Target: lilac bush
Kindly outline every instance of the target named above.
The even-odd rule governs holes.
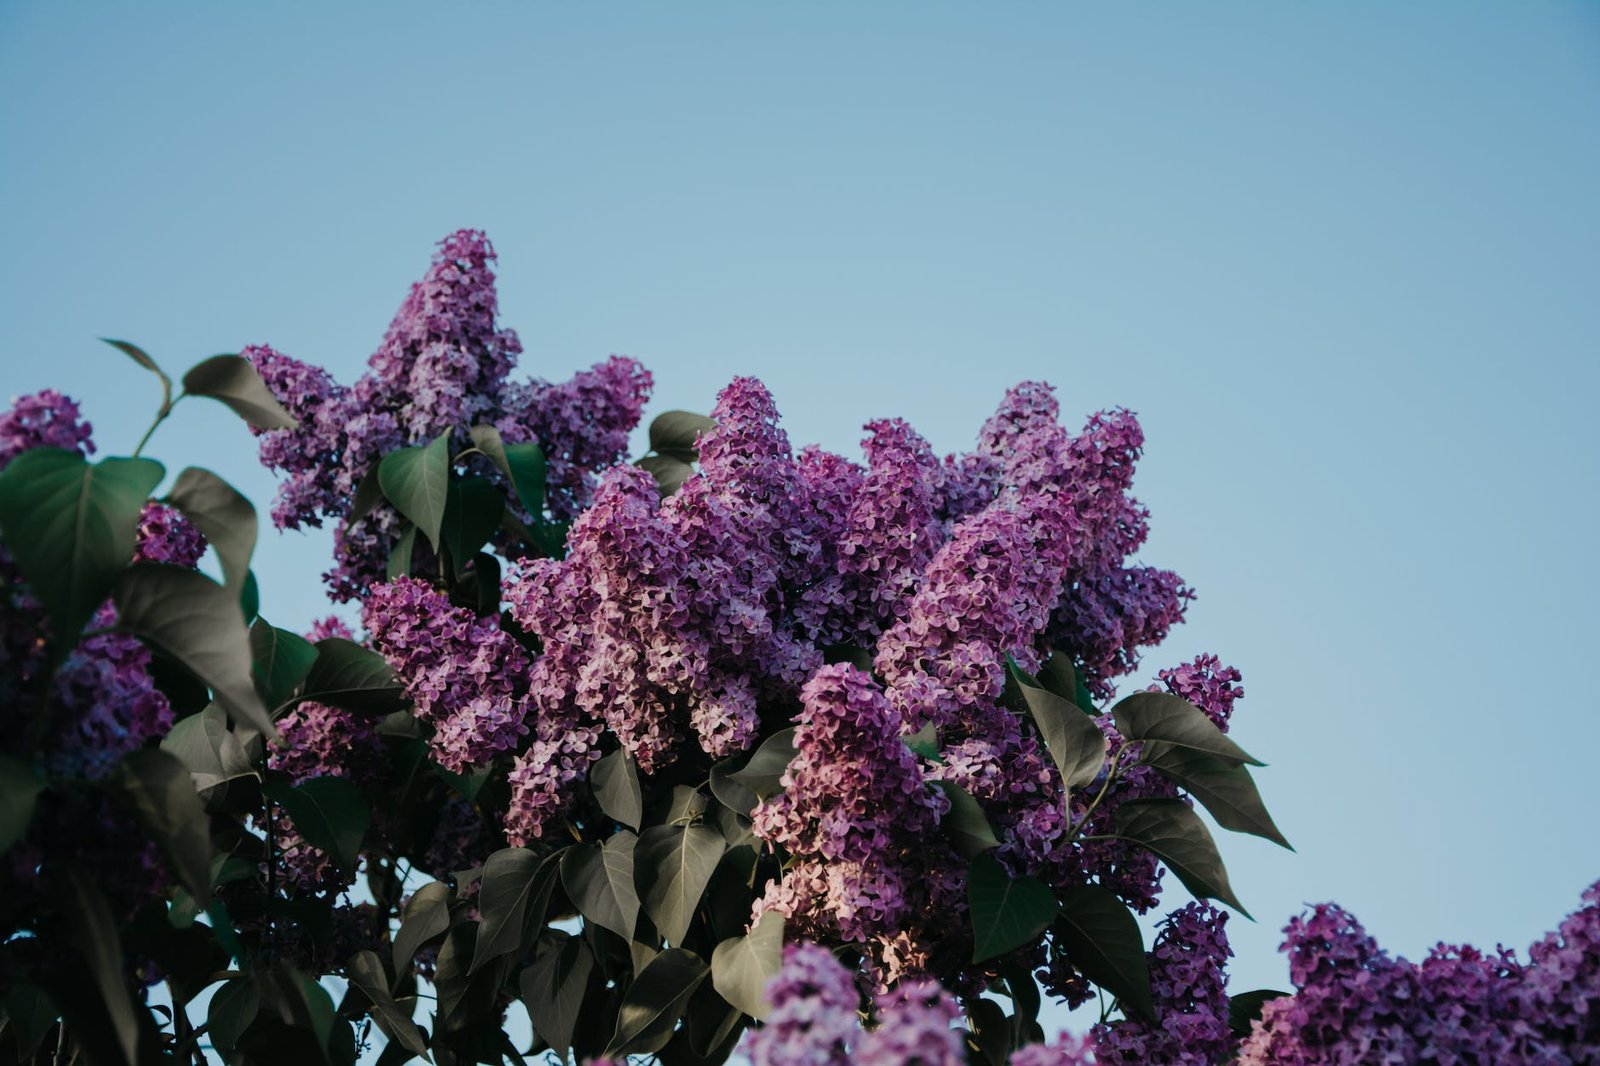
[[[865,425],[861,460],[789,441],[775,396],[756,377],[734,377],[702,415],[664,411],[648,424],[649,455],[626,460],[653,381],[636,361],[615,355],[561,383],[513,378],[522,344],[500,321],[491,246],[480,231],[447,236],[353,385],[264,344],[201,362],[175,384],[142,349],[111,341],[161,383],[162,405],[134,456],[99,459],[75,403],[55,391],[19,399],[0,421],[0,784],[8,813],[0,822],[0,1055],[29,1062],[46,1039],[87,1061],[357,1061],[498,1062],[515,1053],[591,1062],[723,1062],[745,1037],[756,1064],[1357,1062],[1373,1058],[1577,1062],[1596,1054],[1596,895],[1528,959],[1443,947],[1418,966],[1387,956],[1338,908],[1322,907],[1288,927],[1294,995],[1228,992],[1226,910],[1240,906],[1202,809],[1221,826],[1287,844],[1263,804],[1234,728],[1242,674],[1209,654],[1128,683],[1195,596],[1179,575],[1138,559],[1152,516],[1130,492],[1144,432],[1129,410],[1098,411],[1069,431],[1050,385],[1025,381],[1006,392],[968,450],[940,456],[908,422],[882,417]],[[281,483],[270,517],[280,530],[331,525],[336,553],[324,587],[346,613],[294,634],[262,617],[276,606],[249,569],[255,510],[213,472],[187,468],[155,499],[166,469],[138,453],[187,396],[222,401],[245,419]],[[1037,1018],[1044,998],[1104,1007],[1090,1032],[1048,1040]],[[509,1044],[507,1011],[519,999],[534,1027],[532,1046]],[[1135,915],[1168,912],[1148,946]],[[145,1005],[159,982],[171,1011]],[[342,978],[340,1002],[318,979]]]

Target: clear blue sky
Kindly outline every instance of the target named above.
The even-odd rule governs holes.
[[[533,4],[109,5],[0,2],[0,393],[59,386],[83,398],[106,452],[131,449],[156,398],[153,383],[94,337],[129,337],[179,370],[201,356],[266,341],[352,380],[440,237],[461,225],[486,228],[500,250],[503,319],[524,337],[526,369],[556,379],[615,351],[640,357],[658,376],[655,408],[706,409],[731,374],[756,373],[775,391],[793,438],[853,451],[864,420],[900,414],[946,451],[966,446],[1007,385],[1030,377],[1054,381],[1072,421],[1110,404],[1138,410],[1149,439],[1136,489],[1155,514],[1145,560],[1180,570],[1201,592],[1187,624],[1146,661],[1152,670],[1212,649],[1246,674],[1235,735],[1270,765],[1258,779],[1298,855],[1231,834],[1222,841],[1236,887],[1261,923],[1234,922],[1236,990],[1285,982],[1278,929],[1305,901],[1342,900],[1389,946],[1414,957],[1440,938],[1525,947],[1600,877],[1597,506],[1600,483],[1600,7],[1576,4]],[[155,439],[156,456],[214,466],[266,506],[274,485],[231,418],[195,403]],[[321,609],[305,573],[324,566],[324,540],[269,535],[257,558],[269,616],[299,626]]]

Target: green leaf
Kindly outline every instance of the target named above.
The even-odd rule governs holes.
[[[443,540],[458,575],[498,529],[505,509],[505,498],[501,490],[486,478],[468,477],[450,481],[441,533]]]
[[[86,965],[124,1058],[129,1063],[138,1062],[139,1027],[124,971],[121,940],[116,923],[104,898],[91,879],[79,869],[68,869],[64,881],[64,903],[69,925],[69,941],[73,949]]]
[[[252,655],[252,669],[257,688],[268,707],[277,710],[290,700],[319,656],[316,647],[299,635],[270,625],[265,619],[257,618],[250,628],[250,643]]]
[[[727,1002],[757,1020],[763,1020],[772,1007],[765,993],[768,985],[781,967],[783,951],[784,921],[782,914],[770,911],[764,913],[745,935],[729,938],[718,944],[712,955],[712,978],[714,988]]]
[[[543,925],[550,895],[558,875],[560,852],[539,858],[526,848],[504,848],[490,855],[484,866],[479,899],[480,918],[470,974],[498,956],[523,952]]]
[[[309,780],[298,786],[291,786],[281,781],[268,782],[262,789],[265,794],[283,807],[293,820],[296,828],[308,843],[326,852],[341,869],[348,873],[354,870],[363,837],[370,823],[370,811],[360,788],[346,778],[326,776]]]
[[[152,357],[141,348],[129,342],[108,338],[100,338],[103,342],[120,350],[140,366],[153,373],[158,377],[162,385],[163,395],[161,411],[166,412],[171,408],[172,381]]]
[[[1008,666],[1020,688],[1021,695],[1068,789],[1085,787],[1094,781],[1105,766],[1107,742],[1099,727],[1074,704],[1032,682],[1013,662]]]
[[[449,904],[451,892],[448,885],[433,880],[420,888],[406,901],[399,928],[393,943],[393,960],[396,971],[403,971],[410,963],[418,949],[424,944],[447,931],[451,923]]]
[[[1074,966],[1093,982],[1115,995],[1124,1006],[1149,1021],[1156,1021],[1147,961],[1141,932],[1137,921],[1126,905],[1109,890],[1096,886],[1074,886],[1059,891],[1061,912],[1051,932],[1065,949]]]
[[[32,1063],[39,1045],[58,1019],[59,1013],[47,995],[41,990],[23,981],[17,981],[0,1003],[0,1034],[11,1037],[19,1063]]]
[[[1012,880],[991,852],[983,852],[972,861],[968,879],[968,897],[974,932],[974,962],[980,962],[1006,953],[1034,941],[1055,917],[1057,908],[1055,896],[1045,884],[1030,876]]]
[[[970,1039],[967,1046],[975,1049],[983,1062],[991,1066],[1005,1066],[1006,1060],[1012,1048],[1013,1027],[1000,1004],[992,999],[976,998],[966,1004],[966,1021]],[[973,1056],[969,1054],[968,1063],[973,1062]]]
[[[449,489],[450,458],[449,447],[451,432],[447,430],[424,447],[403,448],[385,455],[380,462],[378,477],[384,494],[402,515],[413,523],[427,538],[437,554],[441,543],[441,531]]]
[[[241,613],[247,625],[252,624],[259,615],[260,595],[258,582],[252,570],[247,570],[243,584],[240,591],[239,602]]]
[[[408,576],[411,572],[415,547],[417,528],[414,524],[407,523],[388,555],[386,561],[386,579],[392,581],[401,576]]]
[[[616,821],[634,830],[638,830],[643,816],[642,794],[636,763],[625,749],[620,748],[592,764],[589,775],[591,789],[603,812]]]
[[[1196,750],[1233,762],[1260,766],[1264,764],[1249,755],[1225,734],[1198,708],[1187,701],[1168,693],[1138,692],[1118,702],[1111,711],[1117,729],[1126,739],[1144,742],[1144,759],[1152,758],[1168,745]]]
[[[655,452],[687,462],[694,462],[698,457],[698,440],[700,435],[714,428],[715,422],[707,416],[680,410],[670,410],[659,415],[651,422],[648,432],[650,448]]]
[[[383,499],[383,495],[378,476],[379,463],[373,461],[354,490],[350,509],[345,518],[345,528],[347,529],[368,516]]]
[[[226,714],[218,704],[212,703],[200,712],[179,721],[160,743],[160,750],[176,758],[189,773],[193,790],[204,791],[241,777],[258,776],[252,761],[242,742],[229,728]]]
[[[178,508],[200,532],[217,554],[228,589],[242,590],[257,537],[257,517],[253,505],[226,481],[210,471],[191,466],[180,473],[167,497],[167,502]]]
[[[45,786],[32,766],[10,756],[0,755],[0,854],[5,853],[24,836],[33,816],[37,797]]]
[[[298,428],[298,423],[280,403],[247,360],[238,355],[224,354],[211,357],[195,365],[182,377],[185,394],[214,398],[225,404],[251,426],[262,430]]]
[[[370,1001],[369,1013],[378,1026],[390,1039],[426,1061],[432,1062],[424,1036],[409,1014],[401,1008],[392,995],[388,978],[378,955],[370,950],[361,950],[346,962],[346,970],[350,983]]]
[[[650,473],[656,481],[660,497],[665,498],[674,494],[695,472],[693,466],[679,458],[665,455],[650,455],[637,460],[636,465]]]
[[[596,967],[596,958],[584,938],[561,933],[562,940],[546,945],[540,952],[533,965],[523,970],[520,976],[519,989],[535,1031],[564,1062],[572,1044],[572,1037]]]
[[[248,976],[234,977],[224,983],[212,997],[208,1010],[208,1032],[212,1042],[220,1051],[231,1052],[258,1015],[260,1007],[260,993],[254,980]]]
[[[315,644],[316,657],[306,675],[300,697],[364,715],[386,715],[405,706],[404,690],[392,667],[380,653],[341,637],[327,637]]]
[[[1229,997],[1229,1023],[1232,1033],[1239,1039],[1247,1038],[1252,1033],[1252,1023],[1261,1018],[1264,1006],[1273,1000],[1293,995],[1291,993],[1272,989],[1259,989]]]
[[[1187,791],[1207,809],[1221,827],[1258,836],[1293,850],[1268,813],[1247,767],[1189,748],[1169,746],[1140,760]]]
[[[165,472],[161,464],[149,459],[108,458],[92,466],[74,451],[50,448],[29,450],[15,457],[0,475],[0,534],[29,587],[44,606],[62,652],[74,645],[86,621],[111,592],[118,576],[132,561],[142,507]]]
[[[721,832],[701,826],[664,825],[648,828],[640,835],[634,855],[636,883],[642,894],[642,905],[657,930],[669,944],[680,945],[687,934],[700,902],[725,849],[725,842]]]
[[[473,426],[470,432],[476,447],[491,459],[510,481],[518,499],[529,516],[537,523],[543,514],[547,472],[547,461],[540,446],[533,442],[505,445],[496,427],[488,425]]]
[[[935,724],[930,722],[915,733],[908,735],[903,738],[908,748],[914,753],[921,757],[936,760],[940,759],[940,742]]]
[[[130,632],[174,658],[211,687],[216,699],[237,722],[250,726],[271,740],[278,736],[253,682],[250,640],[236,598],[207,577],[195,571],[165,565],[139,564],[124,572],[115,584],[119,628]]]
[[[707,965],[694,953],[681,948],[668,948],[646,965],[629,986],[619,1009],[616,1031],[604,1054],[610,1058],[633,1054],[649,1054],[659,1050],[670,1040],[674,1028],[689,998],[710,971]]]
[[[562,883],[570,900],[585,918],[616,933],[626,941],[632,940],[640,904],[634,881],[634,850],[638,839],[631,832],[617,832],[602,845],[591,844],[569,847],[563,853],[560,870]]]
[[[1117,835],[1141,844],[1161,859],[1197,898],[1216,898],[1250,918],[1249,914],[1234,895],[1219,853],[1209,832],[1197,814],[1180,799],[1144,799],[1124,802],[1115,811]]]
[[[209,898],[212,892],[212,852],[208,818],[185,765],[172,755],[159,749],[137,749],[124,756],[107,785],[140,820],[168,858],[175,876],[196,900]]]
[[[764,741],[744,767],[730,775],[732,779],[749,790],[762,800],[776,794],[782,790],[781,777],[797,753],[794,743],[795,729],[791,727],[776,732]]]
[[[950,802],[950,808],[943,817],[941,826],[957,853],[967,860],[1000,844],[982,808],[970,792],[951,782],[939,780],[931,783],[946,795]]]

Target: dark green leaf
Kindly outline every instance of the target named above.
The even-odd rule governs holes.
[[[668,948],[648,964],[630,984],[621,1004],[615,1033],[604,1055],[615,1057],[631,1054],[648,1054],[657,1051],[667,1043],[687,1001],[709,972],[709,968],[697,955],[681,948]]]
[[[268,707],[276,709],[289,701],[318,657],[317,648],[297,634],[271,626],[265,619],[257,618],[250,628],[250,639],[254,675],[257,687]]]
[[[823,649],[824,663],[829,664],[848,663],[867,673],[873,672],[874,658],[872,653],[859,645],[848,643],[827,644]]]
[[[389,663],[380,653],[340,637],[327,637],[315,644],[316,656],[306,676],[301,692],[303,698],[365,715],[385,715],[400,709],[405,703],[403,687]]]
[[[139,1027],[124,971],[121,940],[116,923],[104,898],[89,877],[77,869],[68,869],[64,881],[66,911],[68,918],[70,943],[89,971],[97,993],[126,1062],[138,1062]]]
[[[636,883],[642,894],[642,906],[659,932],[669,944],[680,945],[687,933],[705,890],[723,854],[725,842],[721,832],[701,826],[664,825],[648,828],[640,835],[635,852]]]
[[[228,589],[242,590],[257,537],[257,517],[253,505],[226,481],[210,471],[191,466],[180,473],[167,497],[167,502],[178,508],[200,532],[217,554]]]
[[[1150,1021],[1155,1020],[1148,965],[1141,933],[1137,921],[1127,907],[1109,890],[1096,886],[1075,886],[1060,890],[1061,913],[1053,928],[1053,935],[1066,950],[1074,966],[1093,982],[1115,995],[1125,1008]]]
[[[390,990],[389,981],[379,957],[371,949],[358,952],[347,961],[346,969],[350,982],[371,1002],[369,1013],[382,1031],[392,1040],[426,1061],[432,1062],[422,1032],[395,1000]]]
[[[501,490],[486,478],[468,477],[450,480],[441,534],[457,572],[461,572],[499,527],[506,500]]]
[[[663,498],[673,495],[694,472],[693,466],[679,458],[663,455],[651,455],[637,460],[636,465],[650,473],[656,480],[659,493]]]
[[[105,343],[118,349],[128,356],[140,366],[157,375],[162,385],[163,394],[161,411],[165,412],[171,407],[172,381],[156,361],[139,347],[129,342],[108,338],[99,338]]]
[[[414,524],[407,523],[404,529],[391,549],[386,561],[386,579],[392,581],[401,576],[408,576],[411,572],[415,547],[417,528]]]
[[[1000,844],[981,806],[969,792],[952,782],[940,780],[932,783],[950,800],[950,808],[943,817],[941,826],[957,853],[969,859]]]
[[[595,956],[583,938],[561,934],[563,939],[549,944],[539,953],[533,965],[522,971],[519,984],[522,997],[535,1031],[564,1062],[572,1044],[572,1036],[596,966]]]
[[[346,778],[326,776],[309,780],[298,786],[290,786],[281,781],[270,782],[262,788],[267,796],[280,804],[293,820],[296,828],[307,842],[327,853],[339,867],[348,873],[354,870],[363,837],[370,822],[370,811],[360,788]]]
[[[207,816],[185,765],[166,751],[145,748],[132,751],[123,758],[107,784],[143,824],[168,858],[175,876],[197,901],[211,896],[212,851]]]
[[[354,491],[349,513],[345,517],[346,529],[368,516],[384,497],[378,479],[379,464],[374,462],[369,467]]]
[[[250,639],[235,597],[199,572],[170,566],[139,564],[124,572],[114,587],[119,626],[176,659],[212,688],[216,698],[237,722],[252,727],[271,740],[278,736],[253,682]]]
[[[451,921],[449,909],[450,888],[442,882],[433,881],[424,885],[413,894],[405,905],[399,929],[394,938],[393,959],[396,970],[403,971],[409,964],[421,946],[449,929]]]
[[[766,996],[767,987],[782,965],[784,920],[781,914],[770,911],[763,914],[745,935],[729,938],[718,944],[712,955],[712,978],[715,989],[727,1002],[757,1020],[763,1020],[772,1007]]]
[[[258,618],[260,603],[260,592],[258,582],[252,570],[247,570],[239,597],[239,604],[242,616],[247,625],[252,624]]]
[[[226,714],[218,704],[212,703],[199,713],[180,720],[160,743],[160,749],[177,759],[191,776],[193,790],[204,791],[240,777],[256,776],[256,770],[242,742],[229,728]]]
[[[1187,791],[1207,809],[1221,827],[1258,836],[1293,850],[1268,813],[1247,767],[1189,748],[1164,745],[1153,757],[1147,756],[1141,760]]]
[[[940,759],[940,744],[936,726],[931,721],[915,733],[905,736],[904,741],[909,749],[920,757],[936,760]]]
[[[642,793],[635,762],[625,749],[620,748],[593,763],[590,772],[590,784],[596,800],[607,816],[628,827],[638,831],[642,818]]]
[[[219,1050],[231,1053],[260,1011],[260,994],[253,979],[247,976],[233,978],[223,984],[212,997],[208,1010],[209,1033],[211,1040]]]
[[[640,904],[634,881],[634,851],[637,839],[631,832],[617,832],[602,845],[589,844],[570,847],[564,851],[561,863],[561,880],[568,897],[585,918],[619,935],[626,941],[632,940]]]
[[[447,430],[424,447],[401,448],[384,456],[379,465],[379,483],[389,501],[425,535],[437,554],[441,541],[441,530],[448,495],[450,466],[449,444],[451,433]]]
[[[523,952],[531,943],[538,928],[543,927],[549,898],[558,875],[559,852],[541,858],[524,848],[505,848],[491,854],[484,866],[479,899],[480,920],[470,974],[498,956]]]
[[[991,852],[983,852],[972,861],[968,881],[968,897],[974,932],[974,962],[980,962],[1008,952],[1033,941],[1054,919],[1057,909],[1055,896],[1045,884],[1029,876],[1013,880]]]
[[[547,462],[541,448],[535,442],[505,445],[496,427],[481,425],[471,428],[471,435],[476,446],[489,457],[511,482],[518,499],[529,516],[537,523],[543,514],[546,485]]]
[[[1239,1039],[1247,1038],[1252,1033],[1252,1023],[1261,1018],[1265,1004],[1276,999],[1290,996],[1291,993],[1270,989],[1260,989],[1229,997],[1229,1022],[1231,1031]]]
[[[43,991],[25,982],[16,982],[0,1003],[0,1033],[12,1038],[19,1063],[31,1063],[42,1040],[55,1024],[60,1014]]]
[[[1111,711],[1117,729],[1125,738],[1144,742],[1144,759],[1152,758],[1168,745],[1193,749],[1233,762],[1259,766],[1263,764],[1249,755],[1217,727],[1198,707],[1174,695],[1155,692],[1138,692],[1118,702]]]
[[[1013,1026],[999,1003],[991,999],[977,998],[966,1004],[967,1028],[978,1053],[989,1066],[1005,1066],[1007,1057],[1012,1049]]]
[[[1180,799],[1146,799],[1123,802],[1114,813],[1118,835],[1141,844],[1161,859],[1197,898],[1214,898],[1226,903],[1249,918],[1249,914],[1234,895],[1219,853],[1209,832],[1197,814]]]
[[[1099,727],[1073,703],[1037,685],[1011,662],[1010,669],[1020,688],[1021,695],[1067,788],[1082,788],[1093,782],[1105,766],[1107,743]]]
[[[50,448],[29,450],[15,457],[0,475],[0,535],[30,588],[44,605],[62,651],[74,645],[84,624],[110,593],[119,575],[132,559],[143,505],[165,472],[161,464],[149,459],[109,458],[91,466],[77,452]]]
[[[35,809],[37,797],[45,785],[31,765],[9,756],[0,755],[0,854],[4,853],[25,835]]]
[[[715,422],[707,416],[680,410],[670,410],[657,416],[651,422],[648,432],[650,448],[654,451],[690,462],[694,461],[698,454],[698,437],[716,426]]]
[[[195,365],[184,375],[183,386],[187,394],[214,398],[228,406],[246,422],[257,429],[294,429],[299,424],[280,403],[247,360],[237,355],[224,354],[211,357]]]
[[[775,733],[764,741],[744,767],[732,774],[732,779],[752,792],[760,799],[764,800],[782,790],[781,777],[797,753],[794,743],[795,729],[791,727]]]

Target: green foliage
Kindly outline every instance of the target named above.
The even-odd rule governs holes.
[[[384,495],[400,513],[419,529],[437,553],[440,547],[442,527],[450,485],[450,460],[449,447],[451,435],[447,430],[424,447],[411,447],[399,449],[384,456],[378,466],[378,481]]]
[[[277,733],[253,681],[250,637],[236,598],[214,582],[195,571],[157,564],[139,564],[121,573],[114,591],[119,627],[173,658],[211,688],[217,700],[238,723],[275,738]]]
[[[264,794],[287,812],[306,841],[327,853],[336,864],[346,871],[353,870],[362,841],[371,819],[371,812],[359,787],[347,779],[338,777],[317,777],[294,787],[282,781],[269,781],[263,787]]]
[[[979,962],[999,956],[1033,941],[1049,926],[1057,914],[1058,906],[1054,893],[1045,884],[1030,876],[1012,879],[991,852],[983,852],[973,859],[968,874],[968,900],[972,918],[974,939],[973,962]]]
[[[716,946],[711,959],[713,983],[716,991],[730,1004],[757,1020],[763,1020],[772,1007],[766,996],[766,988],[781,966],[784,929],[784,921],[781,915],[769,912],[763,915],[745,935],[731,937]]]
[[[211,357],[195,365],[184,375],[182,384],[186,395],[211,397],[225,404],[250,425],[258,429],[278,429],[295,428],[298,424],[281,405],[264,383],[252,365],[239,355],[225,354]]]
[[[32,766],[10,756],[0,756],[0,856],[9,850],[24,834],[31,820],[38,795],[43,789],[44,783]]]
[[[1066,949],[1075,966],[1088,978],[1112,993],[1130,1012],[1155,1021],[1150,980],[1142,936],[1137,922],[1127,907],[1111,891],[1095,886],[1080,886],[1060,890],[1061,912],[1051,931]]]
[[[132,558],[142,506],[165,473],[162,465],[152,460],[109,458],[92,465],[75,452],[61,449],[36,449],[15,457],[0,475],[0,535],[30,589],[39,597],[50,619],[56,640],[69,648],[93,612],[109,595],[116,580]]]
[[[257,537],[256,509],[239,492],[215,473],[191,466],[180,473],[167,497],[167,502],[179,509],[200,531],[218,556],[228,589],[242,590],[246,578]]]

